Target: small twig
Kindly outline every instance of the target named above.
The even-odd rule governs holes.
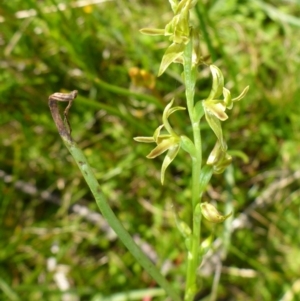
[[[67,139],[67,140],[72,141],[71,134],[71,128],[67,117],[68,115],[69,110],[73,102],[77,95],[78,92],[79,91],[75,90],[69,93],[55,93],[49,96],[49,102],[48,102],[52,116],[53,118],[60,135]],[[68,128],[67,129],[60,115],[57,103],[58,101],[63,102],[68,102],[68,104],[65,110],[64,111],[64,119],[68,126]]]

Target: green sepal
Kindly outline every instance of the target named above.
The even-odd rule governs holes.
[[[205,104],[206,111],[212,114],[218,118],[219,120],[224,121],[228,119],[228,115],[225,112],[226,108],[225,105],[220,102],[216,103],[215,103],[212,101],[206,101]],[[220,100],[215,100],[218,101]]]
[[[176,12],[178,5],[178,0],[169,0],[169,2],[174,13]]]
[[[154,139],[153,137],[149,137],[142,136],[138,137],[134,137],[133,139],[138,142],[148,143],[152,143],[156,141]]]
[[[196,149],[194,143],[188,137],[183,135],[184,136],[180,136],[181,144],[182,149],[188,153],[189,153],[193,160],[197,159],[196,158]]]
[[[217,141],[207,160],[206,164],[213,167],[213,173],[218,174],[223,173],[226,168],[230,165],[232,161],[232,157],[227,153],[227,151],[222,149],[219,141]]]
[[[232,157],[226,152],[222,159],[221,158],[220,162],[217,162],[217,164],[213,166],[214,172],[215,174],[219,174],[223,173],[228,166],[232,163]]]
[[[232,109],[233,105],[232,96],[231,98],[231,93],[227,88],[223,87],[223,90],[224,102],[226,106],[226,108],[231,109]]]
[[[207,160],[206,163],[207,164],[211,166],[213,166],[217,164],[223,159],[226,153],[226,151],[222,150],[221,146],[219,141],[217,141]]]
[[[249,86],[247,86],[238,97],[232,99],[233,103],[234,102],[241,100],[243,97],[244,99],[244,97],[247,93],[249,89]]]
[[[161,182],[162,186],[164,184],[164,180],[165,172],[167,168],[173,160],[174,160],[178,153],[180,148],[180,145],[178,144],[169,148],[167,154],[164,159],[161,170]]]
[[[142,34],[154,36],[163,35],[165,34],[165,30],[164,29],[148,28],[142,28],[144,29],[140,29],[140,31]]]
[[[224,79],[223,75],[221,71],[217,66],[213,65],[211,65],[210,68],[212,74],[213,80],[212,88],[207,100],[212,100],[217,98],[222,94],[224,85]]]
[[[225,141],[223,137],[222,129],[221,124],[218,118],[209,111],[207,109],[206,112],[205,116],[208,123],[211,128],[214,132],[220,142],[222,149],[225,150],[227,149],[227,146]]]
[[[171,149],[173,146],[178,147],[178,141],[176,140],[177,139],[172,137],[168,139],[166,139],[161,142],[146,156],[148,159],[152,159],[155,158],[163,153],[169,149]]]

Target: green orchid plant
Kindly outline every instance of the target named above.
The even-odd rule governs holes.
[[[201,239],[201,222],[202,216],[211,223],[223,223],[232,213],[222,214],[211,204],[207,202],[201,202],[201,198],[213,173],[220,174],[231,164],[232,158],[228,153],[228,147],[223,135],[222,122],[229,118],[226,111],[232,109],[234,103],[240,101],[247,94],[249,87],[245,88],[239,96],[232,98],[231,93],[224,85],[224,78],[220,69],[214,65],[209,65],[212,77],[212,88],[206,99],[195,102],[194,97],[196,88],[197,66],[204,64],[200,49],[200,33],[190,25],[190,10],[197,4],[197,0],[169,0],[174,14],[172,20],[162,29],[145,28],[140,31],[148,35],[163,35],[169,37],[171,43],[165,52],[160,65],[158,76],[164,73],[171,63],[179,63],[183,65],[183,71],[182,75],[185,84],[186,106],[191,122],[193,133],[193,140],[186,136],[177,134],[170,125],[168,119],[171,114],[179,110],[185,110],[184,107],[177,106],[172,108],[174,99],[165,108],[162,119],[163,123],[154,132],[153,137],[138,137],[134,138],[137,142],[154,143],[158,145],[146,157],[152,159],[167,151],[161,170],[161,184],[165,183],[165,173],[167,168],[175,158],[181,148],[190,154],[192,162],[192,191],[191,203],[193,215],[190,222],[191,228],[187,223],[176,218],[176,225],[184,237],[187,250],[187,271],[185,295],[184,301],[192,301],[198,290],[197,277],[197,269],[207,248],[202,248]],[[202,163],[202,149],[200,123],[203,116],[216,136],[217,140],[215,145],[204,165]],[[160,134],[164,127],[166,134]]]
[[[167,152],[162,164],[161,173],[161,184],[165,183],[166,170],[173,161],[181,148],[189,154],[191,159],[191,197],[190,202],[192,217],[187,223],[175,215],[177,227],[183,237],[187,251],[186,280],[184,301],[192,301],[199,290],[199,285],[197,281],[197,270],[201,263],[203,256],[210,246],[212,240],[212,236],[202,239],[201,234],[201,226],[202,216],[209,222],[216,224],[224,222],[231,214],[231,212],[222,215],[210,202],[202,202],[201,198],[213,173],[222,173],[230,163],[232,159],[227,150],[227,144],[223,135],[222,122],[229,118],[225,110],[231,109],[234,103],[242,99],[248,91],[247,86],[237,98],[232,98],[229,90],[224,87],[224,78],[220,69],[214,65],[210,66],[212,77],[212,88],[207,98],[195,102],[194,98],[196,89],[197,69],[199,65],[204,64],[200,49],[200,33],[190,25],[190,10],[197,4],[197,0],[169,0],[174,16],[164,29],[142,29],[141,33],[153,35],[163,35],[169,37],[171,44],[166,50],[159,69],[158,75],[162,75],[172,63],[182,64],[183,68],[182,77],[185,85],[186,107],[177,106],[173,107],[174,99],[163,109],[162,124],[157,127],[152,137],[136,137],[135,141],[147,143],[157,143],[154,148],[146,157],[152,159]],[[71,130],[67,117],[70,108],[77,95],[77,90],[70,93],[55,93],[49,96],[49,105],[52,116],[61,137],[77,164],[93,195],[100,210],[112,228],[133,256],[165,291],[172,301],[182,301],[180,294],[174,289],[142,250],[138,246],[111,209],[109,203],[98,182],[90,165],[83,152],[71,137]],[[203,164],[200,122],[204,116],[217,138],[216,143],[205,164]],[[169,122],[170,115],[177,111],[187,110],[190,119],[193,137],[188,137],[174,131]],[[58,102],[69,102],[64,112],[65,124],[59,112]]]

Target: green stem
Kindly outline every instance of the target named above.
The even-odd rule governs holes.
[[[172,300],[177,301],[181,301],[178,295],[167,281],[144,253],[140,249],[133,240],[129,233],[125,229],[112,210],[107,202],[106,198],[101,191],[101,189],[91,167],[88,162],[80,148],[76,145],[77,144],[61,134],[61,136],[64,142],[77,164],[92,193],[101,212],[108,222],[111,227],[116,233],[120,239],[135,258],[143,267],[155,280],[166,292]]]
[[[202,160],[202,152],[200,126],[199,122],[195,120],[193,113],[194,105],[194,95],[196,79],[196,67],[192,67],[192,51],[193,47],[192,40],[187,45],[184,54],[184,73],[186,92],[187,106],[192,125],[194,142],[197,156],[192,160],[192,201],[193,223],[190,247],[188,251],[187,266],[187,275],[186,280],[185,301],[192,301],[197,291],[196,277],[199,264],[199,250],[201,235],[200,237],[201,227],[201,211],[199,206],[197,206],[200,202],[200,185],[199,181],[200,177]]]

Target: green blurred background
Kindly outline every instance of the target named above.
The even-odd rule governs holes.
[[[151,161],[145,158],[153,146],[135,143],[132,137],[152,134],[160,123],[163,107],[174,97],[177,104],[184,106],[184,92],[180,65],[172,65],[164,75],[155,79],[163,53],[170,42],[165,38],[144,36],[138,30],[144,27],[163,28],[173,16],[168,1],[117,0],[113,1],[2,0],[0,9],[0,300],[94,300],[167,300],[163,293],[135,261],[103,221],[82,177],[59,137],[48,108],[48,96],[55,92],[80,91],[70,113],[73,137],[84,150],[113,209],[135,239],[177,289],[183,291],[185,274],[185,246],[174,222],[174,211],[189,224],[191,215],[189,183],[191,163],[186,153],[181,152],[167,172],[164,187],[160,183],[161,157]],[[214,244],[199,272],[199,300],[252,300],[300,300],[300,157],[300,4],[298,0],[280,1],[199,0],[192,17],[193,24],[201,28],[203,57],[220,68],[224,74],[226,86],[236,96],[249,84],[249,94],[229,112],[230,118],[224,124],[224,131],[230,150],[237,154],[231,167],[222,175],[214,176],[203,200],[215,202],[222,212],[231,203],[235,211],[231,223],[214,227],[204,222],[203,237],[207,237],[213,232]],[[208,66],[201,66],[195,100],[204,99],[210,91],[211,81]],[[170,119],[177,132],[189,136],[191,130],[186,112],[178,112]],[[216,139],[204,121],[202,127],[204,157],[208,155]],[[209,299],[212,286],[218,295]]]

